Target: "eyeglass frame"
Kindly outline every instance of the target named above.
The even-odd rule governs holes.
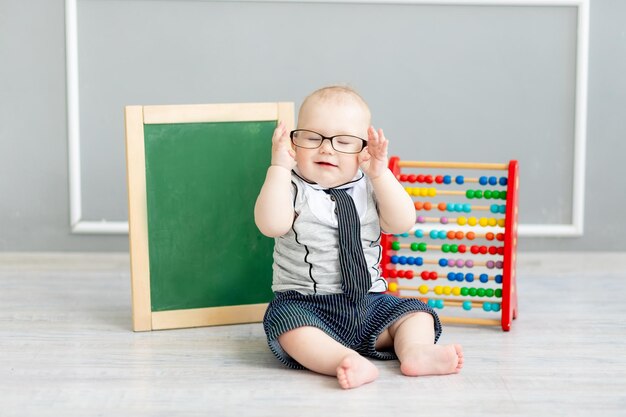
[[[305,149],[316,149],[320,148],[325,140],[329,140],[333,149],[338,152],[346,154],[357,154],[361,152],[367,145],[367,140],[361,138],[353,135],[345,134],[334,135],[330,137],[327,137],[315,131],[307,129],[295,129],[290,132],[290,138],[293,145],[300,148]],[[313,133],[320,136],[322,139],[318,147],[312,148],[308,148],[297,145],[294,141],[294,133],[301,131]],[[346,137],[344,136],[355,138],[361,140],[362,146],[360,150],[356,152],[349,152],[341,151],[335,148],[334,143],[334,138],[339,137]]]

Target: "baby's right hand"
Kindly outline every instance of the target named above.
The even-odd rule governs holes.
[[[289,133],[286,129],[284,122],[280,121],[274,132],[272,139],[272,151],[271,166],[280,166],[291,171],[296,165],[295,156],[295,152],[292,148]]]

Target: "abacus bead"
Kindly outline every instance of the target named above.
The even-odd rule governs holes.
[[[398,176],[398,180],[401,182],[407,182],[407,176],[406,174],[402,174]]]
[[[487,254],[488,249],[486,245],[485,247],[484,245],[479,248],[479,252],[482,254]]]
[[[490,206],[490,212],[495,214],[499,213],[500,210],[498,205],[493,204],[493,205]]]
[[[453,272],[449,272],[447,275],[447,279],[450,281],[455,281],[456,279],[456,274]]]
[[[398,262],[399,264],[404,265],[406,264],[406,256],[400,256]]]
[[[465,263],[462,259],[458,259],[457,261],[456,259],[456,266],[459,267],[463,267]]]
[[[390,260],[392,264],[397,264],[398,262],[398,258],[400,258],[396,255],[392,255],[394,256],[391,256]]]
[[[500,205],[499,207],[499,211],[501,214],[505,214],[506,212],[506,205]]]
[[[425,210],[430,211],[432,208],[432,203],[428,202],[425,202],[423,206]]]
[[[398,277],[397,276],[397,270],[393,269],[389,270],[388,269],[388,273],[389,277],[394,278]]]
[[[488,232],[488,234],[487,232],[485,236],[486,238],[486,239],[490,241],[494,239],[494,234],[490,232]]]
[[[441,246],[441,250],[445,253],[448,253],[450,250],[450,245],[446,244],[444,244]]]
[[[495,236],[498,241],[504,241],[504,235],[503,233],[499,233]]]
[[[410,245],[410,249],[413,251],[418,251],[418,248],[419,246],[417,242],[412,242]]]
[[[502,282],[502,275],[498,274],[496,275],[495,276],[495,282],[499,284],[503,283]]]
[[[476,296],[476,288],[472,288],[474,287],[470,288],[469,287],[468,294],[471,296]]]
[[[397,277],[404,278],[405,276],[405,270],[398,270],[397,275],[399,276]]]
[[[500,194],[500,198],[504,200],[506,200],[507,196],[507,192],[505,191],[501,191]]]
[[[409,270],[405,271],[405,278],[410,279],[412,279],[414,276],[414,272],[412,270]]]
[[[445,239],[447,235],[445,231],[444,230],[440,230],[438,233],[439,240],[440,239]]]
[[[424,265],[423,264],[423,258],[421,257],[416,257],[415,260],[415,265],[420,266]]]
[[[435,177],[435,181],[438,185],[439,184],[443,183],[443,176],[439,175]]]
[[[429,271],[422,271],[420,275],[420,277],[424,280],[428,280],[429,273],[427,272]]]
[[[449,175],[445,175],[443,178],[443,183],[446,184],[451,184],[451,176]]]
[[[457,218],[457,224],[461,226],[465,226],[463,225],[467,224],[467,218],[463,216],[461,216]]]
[[[466,260],[465,262],[465,266],[469,268],[471,268],[475,265],[474,264],[472,260]]]
[[[475,191],[470,189],[466,191],[466,198],[471,199],[473,199],[475,196]]]
[[[475,226],[477,223],[477,219],[474,217],[470,217],[468,220],[468,224],[471,226]]]
[[[420,210],[422,210],[424,206],[423,202],[419,201],[415,201],[414,204],[415,209],[419,211]]]
[[[437,239],[438,237],[438,231],[433,229],[433,230],[430,231],[429,235],[431,239]]]
[[[501,311],[500,310],[500,304],[498,303],[492,303],[492,311],[497,312]]]
[[[450,295],[452,290],[451,287],[447,286],[444,286],[443,289],[443,294],[446,295]]]
[[[446,206],[446,210],[451,212],[455,211],[454,208],[455,210],[455,205],[452,203],[448,203]]]
[[[444,267],[448,265],[448,261],[446,259],[442,258],[439,261],[439,266],[440,266]]]
[[[448,222],[448,218],[446,217],[441,217],[440,220],[441,224],[447,224]]]
[[[478,198],[479,199],[483,197],[483,192],[480,190],[476,190],[475,193],[475,198]]]
[[[455,238],[455,235],[454,231],[448,231],[446,234],[447,239],[452,240]]]
[[[469,289],[466,287],[462,287],[461,290],[461,295],[463,296],[467,296],[469,293]]]
[[[463,273],[459,272],[455,274],[456,280],[456,281],[461,282],[462,282],[464,277]]]
[[[462,244],[458,246],[458,252],[461,253],[466,253],[467,248],[466,245]]]
[[[467,282],[473,282],[474,280],[474,275],[473,273],[469,273],[465,275],[465,278]]]
[[[483,274],[485,273],[481,274],[479,278],[482,283],[487,283],[489,279],[489,278],[488,274]]]
[[[436,307],[440,309],[444,308],[444,300],[440,299],[439,299],[437,300],[436,301]]]
[[[499,288],[495,290],[495,295],[497,298],[501,298],[502,296],[502,289]]]
[[[445,211],[447,206],[446,203],[442,202],[440,202],[437,207],[441,211]]]
[[[488,224],[489,220],[486,218],[483,217],[479,219],[479,225],[482,227],[486,227]]]
[[[431,184],[433,183],[433,179],[432,175],[426,175],[424,180],[427,184]]]
[[[464,176],[460,175],[456,177],[455,182],[460,185],[464,184]]]
[[[503,267],[503,262],[501,261],[496,261],[495,266],[497,267],[495,268],[502,269]]]
[[[390,283],[389,282],[388,289],[391,292],[396,292],[398,288],[398,284],[394,282]]]
[[[423,183],[424,181],[424,175],[420,174],[421,175],[417,175],[416,180],[419,183]]]
[[[484,186],[485,184],[486,186],[488,182],[488,178],[485,176],[481,176],[479,179],[479,183]]]
[[[429,293],[428,292],[429,289],[427,285],[421,285],[418,287],[418,291],[423,294]]]
[[[465,234],[461,231],[457,231],[455,234],[455,238],[460,240],[463,239],[464,235]]]
[[[474,240],[476,236],[475,233],[470,231],[471,232],[467,232],[466,237],[470,240]]]
[[[453,267],[456,265],[456,260],[452,259],[448,259],[448,266]]]
[[[488,190],[485,190],[483,195],[484,195],[485,200],[486,199],[491,199],[492,197],[492,191]]]
[[[497,254],[497,252],[498,248],[494,246],[490,246],[488,250],[489,254],[493,255]]]
[[[425,217],[423,216],[417,216],[417,220],[416,218],[417,223],[425,223]]]
[[[394,241],[391,246],[392,248],[392,250],[399,250],[400,248],[400,243],[398,241]]]
[[[434,271],[431,271],[429,274],[429,279],[433,280],[437,280],[438,276],[438,273]]]
[[[486,262],[486,267],[489,269],[493,269],[495,265],[494,261],[489,260],[489,261]]]
[[[415,237],[422,238],[424,235],[423,230],[421,229],[416,229],[414,233]]]
[[[497,224],[497,219],[493,218],[489,218],[488,221],[488,225],[494,227],[492,226],[496,226],[498,223]]]
[[[424,242],[420,242],[418,246],[418,250],[422,252],[425,252],[427,249],[427,244]]]
[[[468,213],[472,212],[471,211],[471,205],[469,204],[463,204],[463,212]]]
[[[416,182],[416,178],[417,178],[415,174],[411,174],[409,175],[408,175],[407,179],[410,183],[414,183]]]
[[[492,185],[496,185],[498,184],[498,180],[497,177],[493,176],[492,175],[489,179],[489,184]]]
[[[506,186],[507,184],[507,178],[505,177],[501,177],[499,180],[499,184],[503,186]]]
[[[493,297],[494,295],[494,291],[495,293],[494,289],[490,288],[489,288],[485,290],[485,295],[488,297]]]
[[[453,295],[458,296],[459,296],[461,291],[459,287],[453,287],[452,292]]]
[[[442,286],[435,286],[434,290],[435,294],[440,295],[442,294],[443,290]]]
[[[408,232],[404,232],[406,233],[403,233],[399,236],[404,237],[405,237],[405,238],[409,236]]]
[[[411,256],[407,257],[407,264],[410,265],[414,265],[415,262],[415,258]]]
[[[498,219],[497,224],[501,227],[505,227],[505,219]]]
[[[436,301],[433,299],[429,299],[428,302],[428,306],[432,308],[435,308],[436,306]]]
[[[484,302],[483,305],[483,310],[489,312],[487,311],[491,311],[491,303],[487,302]]]
[[[458,245],[454,244],[450,245],[450,251],[453,253],[457,253],[458,251]]]
[[[486,296],[485,295],[485,289],[483,288],[478,288],[477,291],[477,296],[482,297]]]
[[[462,305],[464,310],[468,311],[471,310],[472,306],[472,305],[471,301],[464,301]]]

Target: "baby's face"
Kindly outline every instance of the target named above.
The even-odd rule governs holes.
[[[298,129],[305,129],[317,132],[327,137],[343,134],[356,136],[367,140],[367,130],[370,124],[369,113],[357,103],[347,102],[339,102],[331,100],[322,100],[312,97],[300,113],[298,124]],[[334,187],[346,183],[353,179],[359,169],[358,154],[347,154],[335,151],[328,140],[324,140],[321,146],[316,149],[295,148],[296,162],[301,175],[307,180],[318,184],[325,188]]]

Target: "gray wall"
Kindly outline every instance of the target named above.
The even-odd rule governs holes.
[[[522,223],[570,223],[576,14],[573,8],[497,8],[379,5],[242,3],[78,0],[83,198],[84,217],[88,219],[126,220],[122,105],[253,101],[300,101],[309,90],[328,83],[349,82],[369,100],[376,124],[384,128],[391,140],[391,152],[407,159],[490,161],[520,160],[522,186],[520,207]],[[0,1],[0,251],[124,251],[128,246],[126,235],[78,235],[70,234],[66,110],[64,1]],[[583,238],[521,238],[522,250],[626,250],[626,243],[619,237],[626,225],[619,208],[626,204],[624,177],[626,85],[626,40],[622,32],[626,19],[626,1],[593,0],[591,6],[585,228]],[[310,31],[298,30],[306,20],[308,27],[326,23]]]

